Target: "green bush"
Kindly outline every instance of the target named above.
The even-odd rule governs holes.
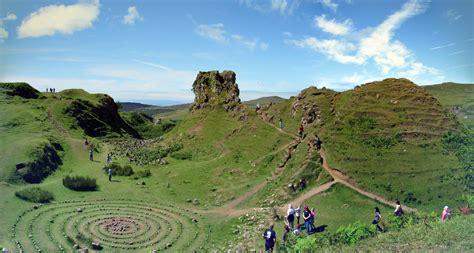
[[[96,179],[94,178],[79,176],[66,176],[63,180],[63,185],[68,188],[72,190],[79,191],[93,191],[97,189],[97,186]]]
[[[108,169],[111,168],[112,170],[112,175],[115,176],[130,176],[134,174],[134,172],[131,166],[130,165],[126,165],[122,166],[120,164],[116,163],[112,163],[112,164],[106,166],[102,169],[106,172],[104,173],[108,173]]]
[[[147,169],[139,171],[135,174],[136,178],[143,177],[141,178],[146,177],[152,176],[151,175],[151,173],[149,169]]]
[[[338,229],[334,235],[332,239],[334,243],[354,244],[365,238],[366,238],[370,237],[376,233],[376,229],[373,225],[363,224],[358,221],[358,222],[351,224],[347,226],[343,226],[339,228]]]
[[[175,152],[170,155],[170,156],[176,159],[181,160],[191,160],[192,158],[192,154],[188,152]]]
[[[54,199],[53,194],[48,191],[42,189],[38,187],[33,187],[29,188],[26,188],[15,192],[15,195],[20,198],[24,200],[39,203],[47,203],[53,200]]]

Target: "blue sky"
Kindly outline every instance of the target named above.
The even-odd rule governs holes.
[[[242,99],[246,100],[269,95],[290,96],[311,85],[331,88],[339,91],[349,89],[358,84],[390,77],[406,77],[421,85],[450,81],[465,83],[474,83],[474,22],[473,18],[474,2],[470,0],[437,1],[415,0],[223,0],[219,1],[169,0],[158,1],[106,0],[53,1],[45,0],[0,0],[0,81],[25,81],[42,90],[52,86],[59,90],[69,88],[81,88],[91,92],[106,93],[121,101],[136,101],[162,105],[193,101],[191,86],[198,71],[230,69],[236,71]]]

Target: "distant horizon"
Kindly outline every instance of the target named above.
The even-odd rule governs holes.
[[[170,103],[189,101],[193,98],[190,87],[199,70],[234,70],[244,99],[253,99],[264,95],[283,94],[287,96],[313,84],[339,91],[349,89],[359,84],[391,77],[405,77],[420,85],[447,82],[474,83],[474,17],[472,13],[474,2],[470,0],[446,1],[405,0],[387,1],[348,0],[233,0],[216,2],[211,0],[196,1],[186,0],[171,1],[59,0],[3,0],[0,12],[0,81],[24,81],[44,90],[47,86],[58,89],[81,88],[94,93],[101,92],[109,94],[118,100],[163,101]]]

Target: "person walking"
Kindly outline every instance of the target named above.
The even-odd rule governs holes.
[[[448,206],[445,206],[442,213],[441,220],[444,221],[445,221],[451,218],[451,214],[449,209]]]
[[[89,155],[90,161],[93,161],[93,149],[90,149],[89,151]]]
[[[395,217],[396,216],[399,217],[403,215],[404,213],[400,203],[401,202],[397,200],[396,203],[396,207],[393,213]]]
[[[112,162],[112,155],[113,154],[109,153],[107,155],[106,163],[109,164]]]
[[[382,217],[380,213],[380,211],[378,207],[375,207],[375,212],[374,221],[373,219],[372,224],[376,225],[377,230],[381,232],[383,232],[383,230],[379,225],[380,222]]]
[[[300,224],[300,222],[301,208],[299,204],[296,210],[295,209],[295,214],[297,222],[297,226],[301,225]]]
[[[304,223],[307,234],[310,235],[311,231],[310,233],[310,225],[311,213],[308,207],[309,206],[305,206],[303,212]]]
[[[301,124],[298,132],[299,133],[299,137],[301,141],[302,140],[304,136],[304,128],[303,124]]]
[[[279,118],[279,122],[278,122],[280,130],[282,130],[283,126],[282,118]]]
[[[294,207],[293,209],[292,204],[289,204],[289,206],[287,212],[287,218],[288,224],[291,228],[292,229],[294,228],[294,224],[295,212]]]
[[[108,171],[108,177],[110,183],[112,180],[112,168],[109,168]]]
[[[276,232],[273,230],[274,226],[272,223],[269,228],[263,233],[263,236],[265,240],[265,252],[273,252],[274,247],[276,242]]]

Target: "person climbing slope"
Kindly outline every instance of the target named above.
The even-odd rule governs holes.
[[[444,221],[445,221],[451,218],[451,214],[449,209],[448,206],[445,206],[442,213],[441,220]]]
[[[265,240],[265,252],[273,252],[274,247],[276,242],[276,232],[273,230],[274,226],[272,223],[269,228],[263,233],[263,236]]]
[[[300,140],[302,140],[304,136],[304,128],[303,124],[301,124],[298,132]]]

